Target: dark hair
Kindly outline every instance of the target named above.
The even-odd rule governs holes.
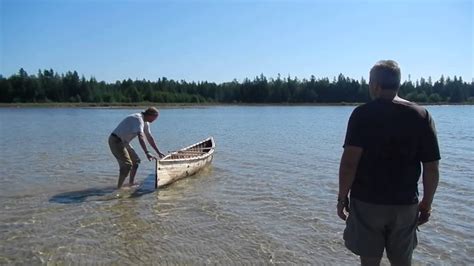
[[[381,89],[390,90],[394,90],[394,91],[398,90],[400,86],[401,76],[401,71],[396,61],[390,60],[381,60],[374,65],[370,71],[370,82],[379,85]]]
[[[158,109],[157,109],[154,107],[151,107],[147,108],[143,113],[142,111],[143,115],[151,115],[155,116],[158,115]]]

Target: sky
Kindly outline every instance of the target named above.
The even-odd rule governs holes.
[[[60,74],[69,71],[76,71],[87,78],[94,77],[99,81],[113,82],[129,78],[156,81],[160,76],[176,80],[222,82],[252,78],[261,74],[271,78],[288,76],[308,79],[313,75],[317,78],[332,78],[342,74],[353,79],[368,78],[369,69],[380,59],[394,59],[400,64],[403,80],[433,77],[433,82],[442,76],[460,77],[469,82],[473,80],[473,10],[473,1],[469,0],[355,0],[313,1],[201,0],[154,1],[143,0],[0,0],[0,74],[6,78],[23,68],[30,74],[37,74],[39,69],[52,69]]]

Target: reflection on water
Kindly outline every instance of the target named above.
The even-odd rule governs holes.
[[[162,189],[154,190],[154,164],[143,160],[136,178],[144,184],[135,191],[117,191],[115,187],[119,167],[107,147],[107,135],[125,115],[139,110],[121,109],[0,109],[0,148],[3,154],[0,158],[0,199],[0,264],[266,264],[322,264],[355,265],[359,260],[344,248],[342,239],[343,223],[336,217],[337,172],[347,120],[354,107],[214,107],[193,109],[163,109],[159,121],[151,125],[161,150],[176,150],[212,134],[218,145],[212,166],[195,176],[184,179]],[[432,220],[421,228],[419,236],[420,243],[414,254],[414,264],[474,264],[473,192],[472,161],[474,155],[473,106],[429,106],[437,125],[442,155],[440,185],[434,201]],[[25,139],[29,144],[28,151],[23,150]]]

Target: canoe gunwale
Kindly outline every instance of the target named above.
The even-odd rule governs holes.
[[[160,164],[165,165],[170,163],[183,162],[197,161],[202,160],[210,156],[214,153],[214,151],[213,149],[207,153],[204,154],[199,156],[191,156],[188,158],[171,159],[161,160],[158,161]]]

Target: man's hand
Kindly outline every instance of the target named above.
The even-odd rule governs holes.
[[[148,152],[146,154],[148,160],[151,161],[152,159],[156,159],[156,155],[155,157],[152,153]]]
[[[357,169],[363,150],[361,147],[347,145],[344,149],[341,159],[339,171],[339,185],[338,198],[337,211],[338,215],[342,220],[346,220],[347,216],[350,211],[349,206],[349,201],[348,196],[350,192],[352,185],[356,175]]]
[[[348,215],[350,211],[349,206],[349,199],[346,197],[342,199],[338,199],[337,208],[337,213],[340,218],[345,221],[347,218],[347,213]]]
[[[420,225],[424,224],[428,221],[431,214],[431,206],[423,201],[422,200],[419,204],[418,209],[419,210],[418,225]]]
[[[157,151],[158,155],[160,159],[164,157],[165,157],[165,155],[159,151]]]

